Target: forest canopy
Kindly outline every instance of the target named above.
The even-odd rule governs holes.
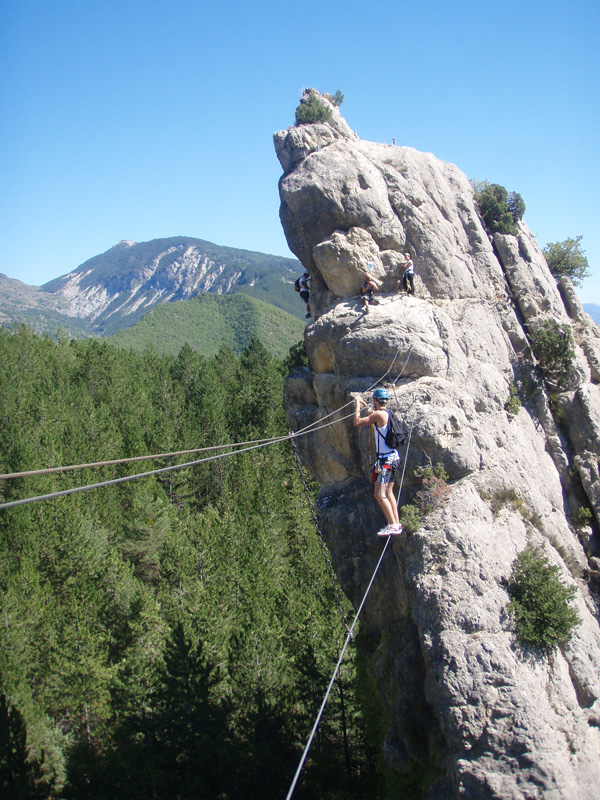
[[[304,487],[289,442],[113,486],[0,511],[0,736],[15,745],[0,758],[0,785],[8,796],[83,798],[281,798],[287,791],[343,641],[348,602],[340,598],[325,563]],[[288,433],[281,402],[284,368],[256,338],[240,357],[225,348],[208,360],[185,345],[176,357],[120,350],[104,341],[39,338],[24,328],[16,332],[0,331],[0,468],[3,473],[262,439]],[[357,693],[355,646],[353,642],[296,796],[321,798],[374,796],[375,762]],[[168,461],[111,466],[0,482],[0,501],[45,494],[166,465]]]

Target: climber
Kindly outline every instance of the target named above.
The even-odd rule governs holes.
[[[310,318],[311,314],[309,304],[309,284],[310,276],[308,272],[304,272],[302,276],[295,281],[295,290],[299,292],[301,299],[306,303],[306,319]]]
[[[370,425],[374,426],[377,450],[377,459],[373,469],[374,495],[385,517],[387,525],[376,534],[382,536],[397,535],[402,533],[402,527],[399,520],[397,504],[393,489],[395,473],[400,460],[397,450],[390,448],[385,441],[388,430],[390,412],[385,408],[390,396],[386,388],[377,388],[373,394],[374,411],[361,400],[355,397],[354,426],[362,427]],[[367,408],[368,416],[361,417],[361,406]]]
[[[404,274],[402,283],[404,290],[407,294],[414,294],[414,265],[409,253],[405,253]]]
[[[374,298],[374,290],[380,288],[380,284],[371,276],[370,271],[367,271],[364,275],[364,280],[361,286],[362,304],[364,309],[368,314],[368,306],[372,304],[379,304],[379,301]],[[374,266],[369,262],[369,270]]]

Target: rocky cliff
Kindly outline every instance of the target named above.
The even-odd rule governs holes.
[[[299,126],[274,134],[275,148],[284,172],[280,180],[281,220],[290,247],[311,274],[313,319],[304,336],[311,367],[293,370],[286,383],[286,410],[295,430],[339,409],[340,418],[352,410],[345,405],[387,373],[394,408],[411,433],[401,504],[410,502],[419,488],[416,467],[442,463],[451,490],[417,532],[393,539],[363,612],[364,624],[379,642],[372,663],[389,724],[383,747],[386,763],[401,773],[422,770],[429,798],[596,798],[600,781],[600,631],[598,622],[600,487],[600,330],[584,312],[568,279],[557,288],[535,239],[522,222],[517,236],[486,234],[478,213],[471,184],[458,168],[414,149],[361,141],[325,97],[319,99],[332,110],[331,122]],[[345,593],[359,604],[385,542],[374,534],[382,524],[369,483],[368,431],[353,427],[352,418],[298,440],[304,462],[321,485],[318,503],[322,527]],[[575,605],[581,620],[570,642],[548,655],[517,643],[506,586],[516,555],[531,543],[559,568],[562,583],[576,587]],[[572,330],[576,358],[568,377],[555,387],[544,377],[531,346],[532,329],[549,319]],[[358,293],[367,263],[381,284],[380,304],[363,313]],[[404,252],[416,263],[415,296],[397,292]],[[504,407],[516,391],[522,406],[509,413]],[[581,527],[582,508],[593,512],[592,525]]]

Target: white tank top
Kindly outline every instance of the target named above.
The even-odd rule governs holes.
[[[391,448],[386,444],[385,439],[388,431],[389,421],[389,412],[385,409],[388,414],[388,419],[384,426],[380,427],[375,424],[376,432],[376,444],[378,457],[383,456],[387,456],[390,454],[394,454],[399,458],[397,451]]]

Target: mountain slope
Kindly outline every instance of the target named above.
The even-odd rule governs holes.
[[[48,294],[38,287],[33,287],[0,273],[0,325],[8,327],[24,323],[40,334],[54,335],[60,330],[70,337],[77,338],[93,334],[92,330],[87,321],[72,318],[61,312],[62,305],[56,297]]]
[[[239,354],[247,347],[252,337],[257,336],[274,356],[284,357],[292,346],[301,340],[305,326],[302,322],[286,312],[259,300],[239,294],[220,296],[205,294],[187,301],[160,304],[147,314],[133,327],[120,330],[108,338],[116,346],[140,350],[151,346],[160,354],[177,354],[185,343],[205,356],[214,356],[224,344]]]
[[[172,237],[140,243],[123,241],[101,254],[90,259],[69,274],[49,282],[42,287],[43,291],[54,297],[61,310],[69,316],[89,321],[98,333],[105,335],[135,324],[141,317],[158,304],[186,299],[205,293],[229,294],[241,292],[268,302],[300,318],[303,311],[293,287],[293,282],[300,270],[300,264],[294,259],[225,247],[190,237]]]

